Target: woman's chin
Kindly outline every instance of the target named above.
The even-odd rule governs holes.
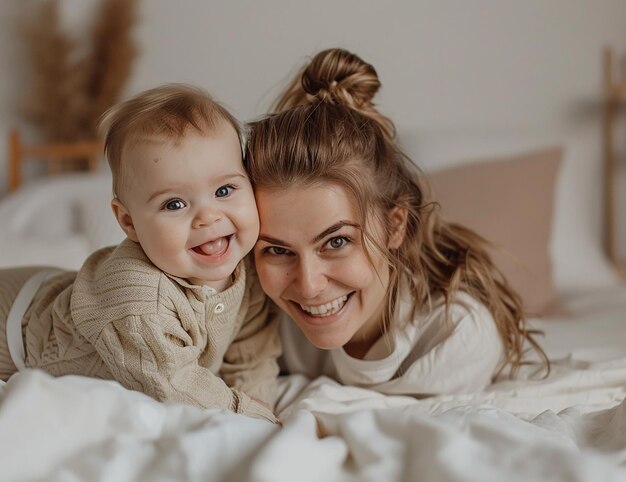
[[[305,330],[301,326],[301,330],[311,344],[320,349],[325,350],[330,350],[342,347],[349,342],[351,337],[344,334],[331,332],[327,333],[321,333],[317,331]]]

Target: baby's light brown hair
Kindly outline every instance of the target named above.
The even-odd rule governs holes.
[[[134,143],[153,139],[176,142],[180,141],[191,128],[202,134],[207,134],[216,129],[220,121],[225,121],[234,128],[241,141],[242,135],[239,123],[229,112],[206,92],[200,88],[184,84],[166,84],[143,92],[128,100],[116,104],[103,114],[99,127],[100,136],[104,141],[104,151],[111,169],[113,178],[113,194],[118,197],[122,188],[123,177],[123,166],[128,160],[124,158],[125,150]]]

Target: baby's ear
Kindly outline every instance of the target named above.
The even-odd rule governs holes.
[[[127,237],[133,241],[138,242],[138,238],[134,226],[132,219],[128,210],[124,205],[118,198],[114,198],[111,202],[112,210],[120,226],[127,236]]]
[[[408,209],[403,206],[396,206],[389,211],[390,229],[389,237],[387,245],[388,249],[397,249],[401,246],[405,236],[408,216]]]

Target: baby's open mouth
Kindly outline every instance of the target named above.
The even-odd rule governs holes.
[[[230,238],[231,240],[232,234],[227,236],[221,237],[207,242],[192,248],[193,251],[201,255],[208,256],[219,256],[225,253],[229,246]]]

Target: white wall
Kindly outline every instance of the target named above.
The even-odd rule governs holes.
[[[302,2],[287,0],[241,1],[169,0],[142,0],[137,38],[142,52],[127,90],[130,94],[166,81],[192,82],[205,86],[244,120],[263,113],[283,83],[308,56],[320,49],[338,45],[353,50],[376,66],[384,87],[378,99],[379,107],[396,121],[400,131],[469,132],[557,129],[583,125],[591,127],[599,124],[597,104],[601,90],[600,57],[604,44],[626,50],[626,3],[622,0],[433,0],[412,0],[389,2],[357,0]],[[15,101],[24,82],[24,67],[16,32],[16,20],[21,11],[36,0],[3,0],[0,4],[0,127],[2,135],[16,118]],[[74,8],[85,2],[63,0]]]
[[[286,80],[308,56],[325,47],[339,46],[351,49],[375,66],[384,85],[377,102],[381,110],[395,120],[403,142],[412,150],[417,138],[455,135],[472,136],[553,133],[583,142],[588,164],[582,188],[591,189],[585,215],[597,219],[599,214],[600,147],[601,51],[606,44],[626,53],[626,1],[617,0],[410,0],[385,2],[372,0],[319,0],[315,2],[284,0],[203,1],[142,0],[137,37],[142,52],[127,90],[127,95],[164,82],[193,82],[206,88],[244,120],[263,114]],[[15,18],[29,1],[3,0],[0,4],[0,153],[7,151],[4,142],[8,126],[16,120],[15,102],[25,78],[15,34]],[[0,154],[0,187],[5,183],[5,158]]]
[[[0,2],[0,196],[6,189],[6,169],[7,146],[6,142],[8,133],[11,127],[17,120],[19,116],[19,105],[16,99],[21,86],[24,82],[24,74],[22,52],[18,37],[18,22],[19,0],[7,0]]]

